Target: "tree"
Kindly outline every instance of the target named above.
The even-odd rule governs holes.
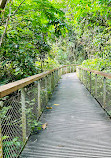
[[[0,4],[0,8],[4,9],[7,2],[7,0],[1,0]]]
[[[43,63],[45,58],[47,58],[48,54],[51,49],[50,40],[53,41],[61,35],[62,35],[62,31],[65,27],[64,17],[64,13],[60,10],[54,7],[53,6],[48,0],[45,0],[21,1],[18,0],[12,4],[11,5],[11,14],[9,23],[7,29],[7,31],[5,31],[5,39],[3,43],[2,44],[0,57],[1,65],[1,74],[2,74],[1,78],[4,78],[6,82],[9,82],[33,75],[40,72],[41,70],[40,66],[37,66],[36,63],[40,61],[42,66],[42,62]],[[10,8],[10,4],[8,4],[4,14],[5,19],[9,14],[8,9]],[[2,19],[3,15],[1,17],[2,24],[1,28],[2,28],[0,32],[3,34],[4,26],[4,25],[6,21]],[[17,11],[15,15],[15,13],[16,9]],[[18,10],[18,6],[20,6],[19,8]],[[7,80],[8,77],[8,81]]]

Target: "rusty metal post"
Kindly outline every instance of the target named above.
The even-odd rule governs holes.
[[[97,74],[95,74],[95,98],[97,98]]]
[[[38,114],[40,117],[41,113],[41,93],[40,95],[41,91],[40,80],[38,82]]]
[[[106,105],[106,77],[104,77],[103,80],[103,106],[105,109]]]
[[[0,158],[3,158],[3,154],[2,141],[2,135],[1,122],[1,111],[3,106],[3,102],[1,100],[0,105]]]
[[[23,87],[21,90],[21,98],[22,112],[22,131],[23,139],[23,143],[27,142],[26,141],[26,111],[25,98],[25,92]]]

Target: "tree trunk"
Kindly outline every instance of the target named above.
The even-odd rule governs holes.
[[[0,7],[0,8],[4,9],[6,4],[7,0],[1,0]]]

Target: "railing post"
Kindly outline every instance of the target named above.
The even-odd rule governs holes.
[[[38,114],[40,117],[41,111],[41,94],[40,96],[41,91],[40,80],[38,80]]]
[[[23,87],[21,90],[21,98],[22,112],[22,131],[23,139],[23,143],[27,142],[26,141],[26,111],[25,98],[25,92]]]
[[[91,94],[91,89],[92,85],[91,80],[91,71],[90,74],[90,92]]]
[[[46,97],[46,105],[48,103],[48,99],[47,86],[47,75],[45,78],[45,85]]]
[[[106,77],[104,77],[103,80],[103,106],[105,109],[106,105]]]
[[[97,98],[97,74],[95,74],[95,98]]]
[[[3,154],[2,143],[2,134],[1,123],[2,125],[1,120],[1,111],[3,106],[3,102],[1,100],[0,105],[0,158],[3,158]]]

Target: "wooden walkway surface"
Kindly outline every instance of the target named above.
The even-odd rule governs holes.
[[[56,88],[52,98],[48,105],[52,107],[52,109],[47,109],[43,114],[40,121],[44,123],[48,123],[47,128],[39,133],[31,136],[25,148],[20,157],[21,158],[111,158],[111,121],[105,112],[80,82],[75,73],[63,75],[58,86]],[[59,105],[53,105],[57,103]]]

